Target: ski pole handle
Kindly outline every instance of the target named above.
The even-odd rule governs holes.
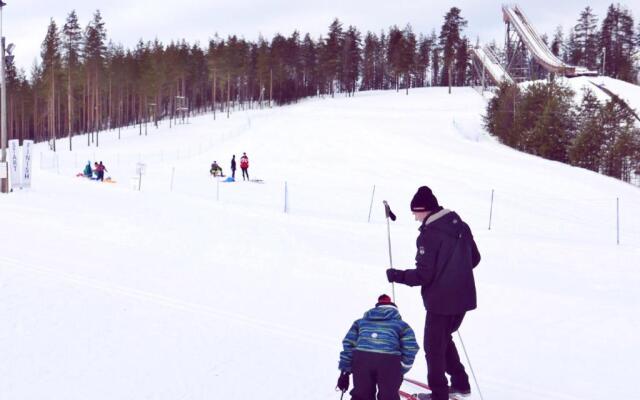
[[[383,200],[383,203],[385,207],[385,214],[386,218],[390,218],[393,221],[397,220],[396,219],[396,215],[392,212],[388,203],[386,200]]]

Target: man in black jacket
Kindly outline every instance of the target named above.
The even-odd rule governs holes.
[[[236,164],[235,155],[232,156],[231,164],[232,178],[235,179]]]
[[[411,208],[416,220],[421,222],[420,231],[417,241],[416,268],[407,270],[387,269],[387,277],[389,281],[414,286],[421,286],[421,293],[427,313],[424,336],[424,342],[428,371],[428,382],[432,392],[430,398],[434,400],[447,400],[449,393],[463,395],[470,393],[469,379],[461,362],[451,334],[459,329],[466,312],[476,308],[476,293],[473,270],[480,260],[480,255],[469,227],[455,212],[441,208],[436,198],[428,187],[424,186],[418,189],[411,202]],[[451,376],[451,386],[449,389],[445,372]]]

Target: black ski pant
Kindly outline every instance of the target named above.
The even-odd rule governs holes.
[[[234,167],[232,170],[232,178],[235,179],[235,173],[236,169]]]
[[[242,168],[243,180],[245,180],[245,176],[246,174],[246,179],[249,180],[249,178],[248,169],[246,168]]]
[[[455,345],[452,339],[452,333],[458,330],[466,313],[455,315],[441,315],[427,312],[424,336],[424,345],[428,370],[428,383],[432,391],[432,400],[448,400],[448,383],[445,373],[449,374],[451,378],[451,386],[457,389],[466,390],[470,389],[468,376],[461,362]]]
[[[400,355],[386,354],[355,350],[353,354],[352,366],[353,380],[353,390],[350,392],[352,400],[376,400],[376,387],[377,389],[377,400],[400,400],[399,391],[403,378]]]

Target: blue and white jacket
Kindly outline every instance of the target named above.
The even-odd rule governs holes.
[[[404,374],[411,369],[416,355],[419,349],[413,330],[407,323],[403,321],[397,308],[392,305],[379,305],[365,313],[362,319],[356,320],[343,340],[343,350],[340,354],[339,370],[346,372],[351,372],[353,355],[353,350],[396,355],[400,355]]]

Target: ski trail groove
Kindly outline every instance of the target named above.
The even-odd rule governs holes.
[[[168,296],[120,285],[106,283],[98,280],[71,273],[58,271],[45,267],[32,265],[4,256],[0,256],[0,267],[9,267],[49,277],[60,281],[94,289],[106,293],[148,302],[158,305],[194,314],[233,321],[261,329],[281,336],[311,344],[322,346],[335,351],[336,346],[331,344],[336,340],[288,326],[245,316],[230,312],[222,311],[206,305],[186,301]]]

